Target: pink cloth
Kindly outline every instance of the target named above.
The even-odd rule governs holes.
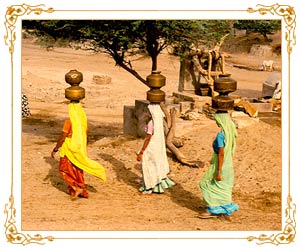
[[[148,135],[149,134],[153,135],[154,129],[153,119],[152,121],[151,119],[145,127],[145,131]]]

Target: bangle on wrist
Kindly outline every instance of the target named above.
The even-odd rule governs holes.
[[[217,171],[217,174],[222,174],[222,171]]]
[[[53,152],[58,152],[58,149],[53,149]]]

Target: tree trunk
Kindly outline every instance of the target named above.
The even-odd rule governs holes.
[[[157,69],[157,55],[155,55],[151,57],[152,59],[152,71],[156,71]]]
[[[188,160],[184,154],[175,146],[174,142],[175,134],[176,124],[175,120],[176,110],[175,108],[172,108],[169,113],[164,103],[160,103],[160,105],[162,109],[165,114],[166,120],[165,130],[166,140],[166,145],[169,150],[173,153],[176,158],[181,164],[196,168],[203,167],[204,167],[204,162],[203,162],[199,160]]]
[[[227,22],[230,35],[234,36],[235,34],[234,25],[234,21],[232,20],[228,20]]]
[[[123,63],[119,63],[118,65],[130,73],[144,84],[147,86],[148,86],[147,83],[147,81],[134,70],[130,68],[126,65]]]
[[[269,42],[273,40],[269,39],[266,33],[261,34],[263,35],[264,39],[265,42]]]

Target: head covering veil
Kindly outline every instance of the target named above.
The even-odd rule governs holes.
[[[225,155],[227,151],[231,151],[231,155],[233,156],[235,152],[236,146],[236,141],[237,133],[235,125],[228,113],[216,113],[214,117],[216,122],[221,128],[224,133],[225,137],[225,149],[224,147]]]

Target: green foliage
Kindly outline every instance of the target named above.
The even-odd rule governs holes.
[[[236,29],[245,30],[249,32],[257,32],[263,35],[267,42],[268,38],[267,36],[268,34],[272,34],[276,31],[281,29],[281,24],[280,20],[240,20],[234,24],[234,26]]]
[[[198,29],[201,34],[200,38],[203,44],[209,47],[211,47],[215,45],[219,40],[222,37],[227,33],[231,32],[230,31],[229,21],[227,20],[202,20],[198,21]]]

